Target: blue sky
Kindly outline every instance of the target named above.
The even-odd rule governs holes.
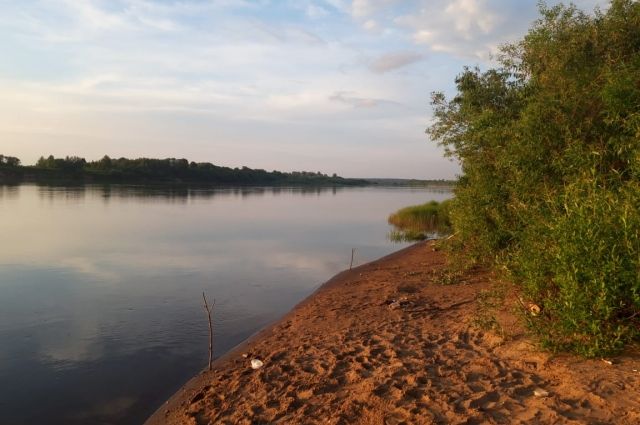
[[[223,165],[285,170],[307,170],[367,177],[452,178],[458,171],[457,165],[442,157],[440,150],[423,133],[431,118],[428,95],[436,89],[451,92],[455,75],[466,65],[491,66],[491,54],[500,43],[521,37],[537,15],[536,0],[130,0],[0,0],[0,154],[18,156],[29,165],[41,155],[80,155],[92,160],[107,154],[113,157],[181,157]],[[605,1],[581,0],[574,3],[588,11]]]

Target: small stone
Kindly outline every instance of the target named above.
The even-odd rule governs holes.
[[[600,360],[604,361],[603,362],[609,365],[613,365],[613,362],[611,360],[605,359],[604,358]]]
[[[541,310],[541,308],[537,305],[533,303],[530,303],[528,307],[529,311],[532,316],[537,316],[540,314]]]
[[[385,425],[398,425],[403,422],[404,422],[402,418],[397,416],[392,416],[385,418]]]
[[[392,301],[388,306],[389,309],[393,310],[397,309],[401,307],[401,303],[398,301]]]
[[[549,392],[543,389],[537,388],[539,389],[535,389],[533,393],[536,397],[547,397],[549,396]]]
[[[261,360],[257,359],[252,359],[251,361],[251,365],[252,369],[256,370],[261,368],[264,364]]]

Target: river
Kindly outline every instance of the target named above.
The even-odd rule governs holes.
[[[439,189],[394,187],[322,188],[201,188],[134,186],[101,186],[55,187],[27,184],[0,187],[0,423],[10,425],[34,424],[139,424],[194,374],[207,365],[208,328],[201,295],[204,290],[211,302],[214,298],[214,352],[217,357],[280,316],[333,275],[349,267],[353,247],[356,266],[406,246],[388,241],[387,216],[396,209],[412,204],[449,198],[451,193]]]

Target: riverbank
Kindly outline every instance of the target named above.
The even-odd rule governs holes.
[[[570,356],[554,356],[540,352],[524,333],[513,313],[516,303],[508,294],[503,297],[504,306],[491,313],[500,332],[480,330],[477,320],[486,313],[487,299],[495,285],[493,275],[480,269],[458,278],[455,284],[442,286],[446,263],[443,254],[434,250],[432,243],[423,242],[376,261],[337,275],[279,321],[216,362],[213,371],[201,373],[190,381],[151,417],[145,424],[217,424],[302,423],[306,424],[537,423],[605,423],[640,424],[640,356],[633,352],[610,361],[580,359]],[[251,359],[259,359],[265,364],[255,371],[251,367]]]

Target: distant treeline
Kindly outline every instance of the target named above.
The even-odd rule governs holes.
[[[7,168],[14,168],[20,166],[21,162],[19,158],[9,156],[1,155],[0,153],[0,167]]]
[[[455,186],[456,180],[434,179],[429,180],[409,179],[378,178],[367,178],[366,180],[371,184],[385,186],[400,186],[423,187],[435,187],[445,189],[451,189]]]
[[[51,155],[47,157],[40,157],[35,166],[21,166],[18,158],[0,155],[0,181],[21,181],[95,183],[188,183],[211,184],[270,185],[366,185],[366,180],[341,178],[335,174],[331,176],[318,172],[296,171],[292,172],[268,171],[261,169],[223,167],[206,162],[190,162],[186,159],[169,158],[165,159],[140,158],[136,159],[119,158],[113,159],[106,155],[98,161],[87,161],[83,158],[75,156],[68,156],[64,158],[57,158]]]

